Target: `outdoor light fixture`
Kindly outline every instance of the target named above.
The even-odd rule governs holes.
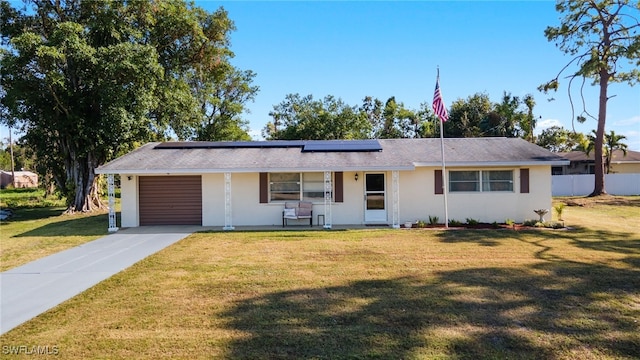
[[[132,176],[127,176],[127,178],[130,182],[132,180]]]
[[[357,172],[356,171],[355,176],[354,178],[357,183],[359,176]]]

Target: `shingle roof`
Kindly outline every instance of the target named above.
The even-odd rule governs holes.
[[[382,151],[302,151],[302,144],[320,145],[320,141],[278,142],[283,146],[270,146],[271,142],[252,142],[251,147],[243,147],[241,143],[225,143],[233,146],[202,146],[203,143],[179,143],[180,147],[165,143],[149,143],[98,168],[96,173],[192,173],[296,171],[411,170],[418,166],[441,166],[441,144],[440,139],[378,139]],[[448,167],[475,166],[561,165],[567,165],[568,161],[562,157],[527,141],[515,138],[444,138],[446,163]],[[359,140],[336,140],[335,142],[354,144]],[[325,145],[332,141],[321,141]]]
[[[640,162],[640,152],[628,150],[626,156],[624,154],[622,150],[614,150],[612,160],[613,163],[635,163]],[[581,161],[583,162],[594,161],[595,155],[592,150],[588,156],[582,151],[572,151],[565,153],[558,154],[566,158],[571,161]]]

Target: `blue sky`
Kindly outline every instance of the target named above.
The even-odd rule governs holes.
[[[537,91],[537,86],[554,77],[570,59],[544,37],[544,28],[559,24],[560,14],[555,11],[555,1],[474,1],[422,1],[388,2],[362,1],[299,2],[197,1],[197,5],[212,11],[222,5],[238,28],[231,36],[234,66],[258,73],[253,83],[261,88],[254,103],[247,104],[252,113],[246,115],[255,139],[269,119],[268,113],[290,93],[311,94],[316,98],[333,95],[352,105],[360,105],[364,96],[374,96],[385,102],[391,95],[410,108],[417,109],[423,101],[431,104],[438,65],[440,69],[440,85],[447,107],[458,98],[465,98],[479,92],[487,93],[494,102],[499,102],[505,90],[519,97],[531,93],[536,99],[535,116],[540,117],[538,131],[553,124],[571,128],[571,111],[567,93],[566,81],[561,82],[560,92],[548,96]],[[609,101],[607,129],[626,136],[629,149],[640,150],[640,86],[610,85],[610,95],[617,95]],[[597,116],[598,88],[588,86],[585,96],[588,111]],[[596,128],[596,120],[590,119],[584,124],[576,124],[576,130],[587,133]],[[573,95],[577,106],[581,107],[577,85]]]
[[[454,100],[482,92],[488,94],[492,101],[499,102],[504,90],[521,97],[529,93],[536,98],[535,117],[541,117],[536,132],[552,125],[559,125],[571,129],[571,111],[567,93],[567,80],[561,82],[559,92],[549,95],[538,92],[537,86],[553,77],[571,59],[544,38],[544,28],[559,24],[560,14],[556,12],[553,1],[407,1],[397,2],[359,1],[351,2],[325,1],[196,1],[197,5],[212,11],[223,5],[238,29],[231,34],[232,49],[236,55],[232,62],[238,68],[258,73],[253,83],[261,88],[254,102],[248,104],[249,113],[243,116],[250,121],[251,135],[258,140],[261,130],[270,119],[268,113],[290,93],[311,94],[316,98],[332,95],[341,98],[350,105],[360,105],[366,95],[385,101],[393,95],[408,108],[417,109],[423,101],[431,104],[438,65],[440,69],[440,85],[447,108]],[[640,85],[614,84],[609,87],[610,98],[606,130],[625,135],[629,149],[640,151]],[[595,116],[597,112],[598,95],[596,87],[587,86],[585,97],[588,111]],[[587,133],[596,128],[596,120],[590,119],[584,124],[576,124],[576,130]],[[577,111],[581,108],[579,89],[576,85],[573,92]],[[1,139],[8,136],[7,129],[2,127]]]

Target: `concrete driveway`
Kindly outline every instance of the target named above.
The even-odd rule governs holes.
[[[150,226],[123,230],[77,247],[60,252],[7,271],[0,274],[0,334],[4,334],[15,327],[69,299],[139,261],[203,228],[198,226]]]

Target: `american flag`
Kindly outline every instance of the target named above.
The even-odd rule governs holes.
[[[439,75],[436,82],[433,102],[432,106],[435,113],[440,119],[442,122],[446,122],[448,119],[448,113],[443,101],[442,96],[439,85]]]

